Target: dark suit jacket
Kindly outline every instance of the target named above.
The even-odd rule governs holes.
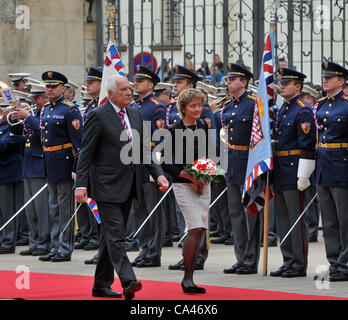
[[[120,140],[121,131],[125,130],[119,116],[109,101],[92,111],[89,115],[85,124],[82,145],[79,157],[77,169],[77,176],[75,184],[75,188],[80,187],[90,187],[89,196],[96,201],[112,202],[123,203],[129,198],[135,177],[137,195],[140,201],[142,200],[140,188],[141,184],[141,167],[132,163],[127,165],[121,162],[120,152],[122,148],[129,142]],[[126,110],[131,126],[132,130],[137,130],[140,136],[141,145],[139,150],[143,150],[142,142],[143,140],[143,120],[140,111],[127,107]],[[160,166],[151,164],[145,166],[156,181],[159,176],[164,174]]]

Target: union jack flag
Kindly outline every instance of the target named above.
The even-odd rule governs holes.
[[[117,49],[114,44],[110,41],[109,41],[105,57],[103,71],[103,75],[102,79],[100,96],[99,101],[99,106],[103,104],[107,101],[107,92],[106,88],[107,82],[110,77],[115,74],[119,74],[120,75],[125,76],[124,67],[119,53]]]
[[[90,198],[88,198],[87,203],[93,215],[96,219],[99,225],[101,222],[100,217],[97,205],[95,201]]]
[[[242,201],[245,208],[252,215],[256,215],[263,207],[265,203],[265,190],[266,182],[263,174],[273,169],[273,158],[271,142],[271,122],[273,119],[273,111],[274,107],[273,98],[274,94],[273,85],[273,52],[274,34],[272,31],[267,37],[264,50],[263,59],[261,67],[257,97],[255,105],[253,121],[251,138],[250,142],[248,162],[243,192]]]

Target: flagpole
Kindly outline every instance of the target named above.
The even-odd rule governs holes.
[[[269,175],[269,171],[267,171],[267,181],[265,189],[265,196],[264,217],[264,224],[263,245],[263,275],[265,276],[267,275],[268,257],[268,239],[269,219],[269,206],[270,196]]]
[[[114,23],[115,23],[116,8],[115,5],[111,4],[108,4],[106,7],[106,11],[107,17],[109,21],[109,42],[110,40],[113,44],[114,43],[115,37]]]

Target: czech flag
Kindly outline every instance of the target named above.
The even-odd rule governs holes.
[[[90,198],[88,198],[87,202],[90,209],[93,215],[96,219],[99,225],[101,222],[101,221],[97,205],[95,201]]]

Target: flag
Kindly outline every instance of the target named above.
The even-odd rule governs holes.
[[[273,169],[273,158],[271,140],[271,122],[273,119],[273,98],[274,94],[273,87],[273,52],[274,34],[272,31],[267,37],[265,45],[259,80],[259,83],[253,118],[252,131],[249,149],[249,155],[245,181],[243,191],[242,201],[244,206],[249,213],[254,216],[262,209],[265,203],[265,190],[266,182],[264,173]]]
[[[95,201],[90,198],[88,198],[87,202],[90,209],[93,215],[96,219],[99,225],[101,222],[100,217],[97,205]]]
[[[110,41],[109,40],[108,46],[106,52],[104,63],[103,72],[99,102],[99,106],[103,104],[107,101],[107,90],[106,88],[108,80],[112,75],[120,75],[125,76],[124,67],[119,53],[117,49],[114,44]]]

